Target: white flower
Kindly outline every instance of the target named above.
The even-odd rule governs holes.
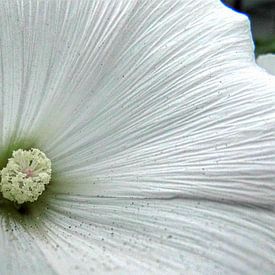
[[[98,274],[110,272],[116,274],[176,273],[189,274],[270,274],[274,273],[275,179],[274,93],[275,79],[255,64],[249,23],[246,17],[236,13],[214,0],[40,0],[2,0],[0,4],[0,72],[1,164],[2,169],[15,149],[39,148],[51,160],[53,172],[51,181],[37,201],[18,209],[6,200],[1,199],[0,256],[0,274]]]
[[[275,54],[267,54],[263,55],[260,55],[257,59],[257,61],[258,65],[265,69],[267,72],[273,75],[275,75]]]

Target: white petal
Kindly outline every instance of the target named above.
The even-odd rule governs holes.
[[[263,68],[268,72],[273,75],[275,75],[275,54],[267,54],[265,55],[260,55],[257,59],[257,64]]]
[[[101,65],[107,66],[106,61],[113,51],[108,44],[103,48],[105,41],[111,43],[119,33],[119,29],[127,17],[126,11],[131,12],[135,2],[127,4],[128,1],[89,1],[85,0],[77,1],[72,0],[66,1],[59,0],[49,1],[34,1],[24,0],[20,2],[13,0],[11,1],[1,1],[0,6],[1,62],[1,86],[3,102],[1,111],[4,115],[3,122],[3,143],[8,142],[9,137],[15,133],[19,137],[46,135],[47,141],[51,134],[56,131],[56,127],[63,132],[65,128],[63,124],[71,119],[86,97],[90,98],[94,87],[102,77]],[[47,132],[41,132],[40,127],[45,128]],[[118,31],[114,31],[117,27]]]
[[[41,78],[33,78],[36,85],[47,85],[36,89],[28,89],[24,103],[24,114],[28,113],[22,129],[42,129],[37,135],[40,139],[41,146],[51,158],[62,181],[51,188],[57,192],[68,192],[103,196],[170,197],[174,196],[234,200],[256,203],[274,203],[274,148],[274,79],[263,72],[255,65],[249,24],[246,18],[226,8],[216,1],[114,1],[112,5],[94,1],[66,2],[65,8],[58,5],[62,2],[55,0],[23,7],[28,16],[24,18],[24,36],[42,36],[34,43],[26,38],[26,43],[32,43],[38,59],[29,65],[39,63],[39,71],[33,69]],[[40,91],[36,97],[34,91]],[[26,18],[32,19],[28,24]],[[36,17],[39,13],[45,16]],[[34,104],[27,104],[28,100]]]
[[[160,271],[189,270],[202,273],[272,273],[274,266],[274,210],[268,206],[274,202],[274,93],[275,81],[254,64],[253,51],[247,19],[230,11],[214,0],[162,1],[87,1],[0,1],[1,67],[0,71],[2,144],[7,143],[14,130],[20,138],[28,134],[37,137],[41,146],[52,159],[61,178],[69,179],[51,187],[57,192],[90,194],[95,196],[174,197],[179,199],[143,200],[70,197],[66,195],[53,197],[47,210],[38,222],[24,231],[21,222],[19,232],[27,240],[11,242],[13,231],[5,232],[5,225],[1,229],[1,260],[10,263],[14,261],[13,250],[19,252],[11,272],[22,270],[29,274],[44,270],[61,274],[82,271]],[[22,252],[31,247],[36,254]],[[254,203],[254,206],[245,206],[245,202]],[[0,265],[5,274],[7,266]],[[31,266],[24,267],[27,260]],[[227,199],[227,205],[220,202]],[[198,201],[201,196],[206,201]]]
[[[27,274],[56,274],[52,266],[45,255],[44,251],[41,250],[37,241],[41,238],[45,239],[42,231],[37,230],[37,219],[27,218],[22,216],[14,215],[14,210],[7,213],[4,212],[1,204],[0,227],[0,274]]]
[[[214,273],[214,261],[219,272],[232,270],[241,273],[258,270],[268,273],[272,270],[274,217],[272,211],[242,207],[240,201],[267,205],[274,202],[274,79],[264,73],[253,64],[252,45],[246,19],[224,8],[216,1],[116,1],[108,3],[100,1],[56,1],[39,2],[23,1],[20,5],[11,0],[0,2],[1,54],[2,123],[3,132],[2,143],[6,142],[15,129],[22,137],[26,132],[34,133],[53,160],[61,177],[71,180],[52,187],[55,191],[110,196],[169,197],[201,197],[214,200],[231,200],[236,206],[205,202],[196,211],[195,202],[180,200],[161,200],[141,206],[136,202],[126,208],[124,200],[91,199],[91,204],[78,198],[62,204],[59,196],[42,221],[46,239],[36,238],[36,243],[53,269],[59,272],[82,265],[98,269],[125,268],[125,257],[129,268],[149,270],[173,270],[184,267]],[[115,221],[116,237],[110,242],[111,226],[110,221]],[[93,238],[89,236],[91,229],[95,231]],[[72,225],[77,227],[72,237]],[[121,239],[127,243],[121,248]],[[56,243],[60,247],[55,255]]]
[[[136,274],[157,274],[160,270],[167,275],[173,272],[196,274],[260,274],[271,274],[274,270],[274,259],[275,255],[274,238],[275,215],[272,209],[257,208],[238,204],[232,205],[213,202],[182,200],[150,200],[110,199],[104,198],[94,199],[82,197],[57,196],[49,201],[48,209],[40,219],[40,226],[43,237],[35,236],[35,241],[45,256],[45,260],[60,274],[86,274],[92,271],[100,274],[108,271],[117,274],[128,274],[132,272]]]

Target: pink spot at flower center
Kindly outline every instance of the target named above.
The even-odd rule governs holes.
[[[28,178],[33,176],[33,170],[30,168],[28,168],[24,170],[23,173],[25,173]]]

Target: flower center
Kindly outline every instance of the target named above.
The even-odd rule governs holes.
[[[13,152],[12,156],[13,157],[9,159],[6,167],[2,169],[1,174],[0,190],[2,193],[4,198],[15,202],[19,204],[22,204],[26,202],[35,202],[45,189],[45,185],[49,184],[51,177],[51,162],[44,153],[37,149],[25,150],[20,149]]]
[[[33,170],[30,168],[28,168],[23,171],[26,175],[28,177],[32,177],[33,175]]]

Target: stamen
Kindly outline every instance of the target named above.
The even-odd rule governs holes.
[[[2,193],[4,198],[20,204],[27,202],[35,202],[45,189],[45,185],[49,184],[51,177],[51,162],[44,153],[37,149],[25,150],[20,149],[13,152],[13,157],[9,159],[6,167],[2,169],[1,174],[0,190]]]

